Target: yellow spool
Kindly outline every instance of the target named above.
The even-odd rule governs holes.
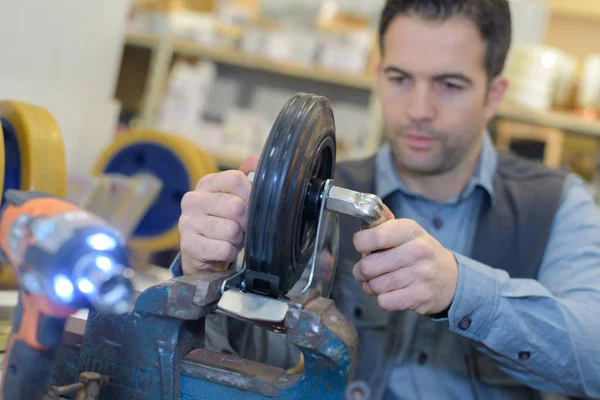
[[[4,135],[1,123],[0,125],[0,193],[3,193],[4,180],[5,166],[5,158],[4,139]]]
[[[42,191],[58,197],[65,197],[67,186],[67,173],[65,149],[61,132],[57,122],[47,110],[38,106],[18,101],[5,100],[0,102],[0,117],[9,123],[14,131],[19,149],[20,161],[20,186],[15,189]],[[17,288],[17,282],[11,268],[4,266],[0,269],[0,289]],[[4,192],[5,172],[5,149],[3,132],[0,148],[0,189]]]
[[[66,197],[67,181],[67,173],[65,149],[60,129],[57,122],[47,110],[41,107],[17,101],[0,101],[0,117],[8,121],[15,131],[21,156],[21,190],[31,190],[42,191],[58,197]]]
[[[186,191],[194,190],[197,182],[204,176],[208,174],[218,172],[216,160],[197,145],[191,141],[178,135],[141,128],[120,134],[111,145],[102,152],[93,168],[93,175],[100,176],[104,174],[110,164],[121,152],[126,151],[137,145],[144,144],[157,145],[173,153],[183,166],[189,178],[187,184]],[[130,240],[130,245],[132,249],[145,253],[151,253],[170,250],[178,248],[180,239],[177,221],[174,221],[170,228],[159,234],[144,237],[133,235]],[[157,159],[150,162],[158,164],[162,161]]]

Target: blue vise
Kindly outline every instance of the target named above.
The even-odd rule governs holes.
[[[265,399],[342,399],[354,371],[358,338],[355,328],[336,308],[333,301],[320,296],[316,291],[309,291],[297,297],[288,299],[288,309],[279,328],[291,343],[299,348],[304,358],[304,372],[292,375],[282,369],[203,349],[205,336],[205,316],[216,311],[221,295],[221,284],[231,276],[230,272],[207,272],[200,275],[176,278],[150,288],[139,294],[133,311],[120,316],[111,316],[90,312],[87,321],[78,328],[75,320],[67,324],[62,346],[58,352],[51,385],[60,386],[70,385],[78,381],[81,373],[96,373],[108,378],[108,384],[100,389],[99,400],[146,400]]]

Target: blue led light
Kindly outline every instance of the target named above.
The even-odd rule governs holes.
[[[105,271],[109,271],[112,268],[113,264],[112,260],[109,258],[105,256],[101,256],[96,258],[96,264],[101,270]]]
[[[83,293],[85,294],[89,294],[93,292],[94,290],[94,286],[90,280],[84,278],[84,279],[79,280],[78,285],[79,290]]]
[[[72,299],[74,288],[72,283],[65,275],[57,275],[54,279],[54,289],[57,295],[62,299],[68,301]]]
[[[98,233],[91,236],[87,239],[88,244],[94,249],[100,251],[105,251],[114,249],[117,245],[117,240],[109,235],[102,233]]]

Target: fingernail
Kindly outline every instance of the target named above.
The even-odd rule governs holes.
[[[374,296],[375,294],[370,288],[369,283],[364,281],[362,287],[364,292],[369,296]]]
[[[355,266],[353,270],[353,275],[356,280],[360,282],[364,282],[367,280],[360,270],[360,269]]]

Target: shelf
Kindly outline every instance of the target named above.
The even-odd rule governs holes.
[[[219,167],[223,169],[239,169],[240,165],[247,158],[238,155],[234,155],[228,154],[223,150],[219,150],[207,149],[207,152],[211,154],[215,159]]]
[[[600,2],[597,0],[546,0],[546,2],[550,7],[552,15],[556,16],[573,17],[588,20],[600,20]]]
[[[160,37],[154,34],[149,33],[135,32],[131,31],[126,34],[126,43],[133,46],[147,48],[153,48],[157,46],[160,41]]]
[[[302,66],[294,63],[274,61],[261,56],[257,56],[246,54],[239,50],[230,48],[212,48],[208,46],[203,46],[191,40],[179,39],[172,39],[173,51],[178,54],[192,56],[209,58],[216,62],[261,71],[326,83],[371,91],[374,86],[374,78],[370,76],[340,72],[311,66]],[[151,34],[129,32],[126,37],[126,43],[135,46],[150,48],[159,45],[161,37]]]
[[[566,112],[552,111],[539,111],[526,108],[522,106],[507,104],[503,104],[498,111],[497,116],[499,118],[510,119],[536,125],[551,127],[575,133],[583,134],[591,136],[600,137],[600,121],[595,121],[587,120],[583,118]]]
[[[170,39],[149,33],[129,32],[126,37],[126,43],[135,46],[155,49],[166,43],[176,53],[198,57],[205,57],[224,64],[300,78],[371,91],[374,87],[374,78],[369,76],[345,73],[307,66],[302,66],[287,62],[278,62],[262,57],[245,54],[237,49],[225,48],[218,49],[200,45],[194,41],[181,39]],[[570,113],[557,111],[539,111],[516,105],[505,103],[498,110],[497,117],[537,125],[551,127],[567,131],[596,137],[600,137],[600,121],[591,121]],[[228,167],[239,167],[240,160],[235,157],[229,157],[222,154],[217,155],[220,165]]]

